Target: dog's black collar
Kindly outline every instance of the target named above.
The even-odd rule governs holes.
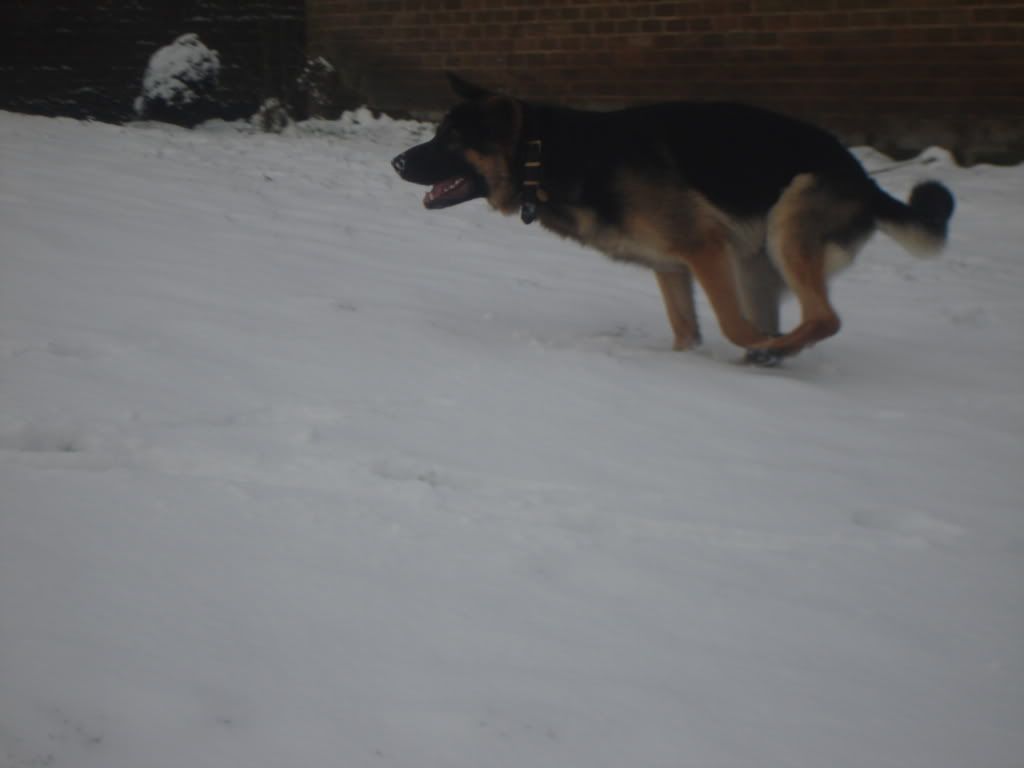
[[[549,194],[545,188],[544,143],[541,138],[545,132],[546,122],[545,111],[529,104],[523,104],[521,131],[522,140],[517,155],[517,159],[521,176],[521,218],[524,223],[529,224],[536,220],[539,214],[538,207],[549,201]]]
[[[526,140],[522,172],[522,195],[521,218],[525,224],[529,224],[536,220],[538,213],[537,208],[538,204],[547,201],[548,196],[542,186],[543,180],[543,144],[540,138]]]
[[[537,204],[543,200],[545,195],[541,186],[543,171],[542,157],[543,151],[543,145],[541,139],[528,139],[526,143],[524,156],[523,169],[521,218],[524,223],[531,224],[537,217]]]

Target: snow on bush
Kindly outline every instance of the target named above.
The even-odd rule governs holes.
[[[334,98],[337,87],[338,73],[334,66],[322,56],[307,59],[296,81],[297,89],[307,96],[310,114],[316,116],[323,116],[332,112],[334,107]]]
[[[160,49],[151,57],[143,78],[142,92],[135,102],[135,111],[139,116],[189,126],[214,116],[215,106],[214,95],[218,84],[220,61],[218,54],[203,44],[195,33],[188,33],[177,38],[173,43]]]
[[[250,119],[250,123],[253,127],[262,132],[279,134],[284,132],[294,124],[286,107],[279,99],[271,97],[264,101],[257,112]]]

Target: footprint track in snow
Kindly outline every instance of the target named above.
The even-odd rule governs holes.
[[[960,526],[940,520],[931,514],[913,510],[891,509],[858,509],[849,514],[851,523],[858,528],[867,530],[879,536],[911,546],[934,546],[948,541],[964,532]]]

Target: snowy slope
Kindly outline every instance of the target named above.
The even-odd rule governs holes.
[[[949,250],[936,262],[917,262],[879,235],[833,290],[845,324],[839,336],[772,371],[742,367],[703,306],[705,348],[675,354],[653,278],[470,203],[438,214],[421,209],[421,189],[399,182],[386,161],[427,129],[358,114],[276,138],[213,125],[193,132],[150,125],[118,127],[0,113],[0,767],[9,768],[356,767],[1012,768],[1024,765],[1024,252],[1024,168],[957,168],[939,151],[881,177],[899,195],[925,174],[948,182],[960,199]],[[866,150],[869,168],[889,162]]]

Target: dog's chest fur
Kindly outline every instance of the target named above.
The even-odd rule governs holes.
[[[551,206],[540,211],[539,220],[544,227],[562,236],[594,249],[617,261],[635,263],[654,268],[668,268],[675,261],[666,253],[665,248],[624,229],[621,225],[605,222],[591,209],[577,206]]]

